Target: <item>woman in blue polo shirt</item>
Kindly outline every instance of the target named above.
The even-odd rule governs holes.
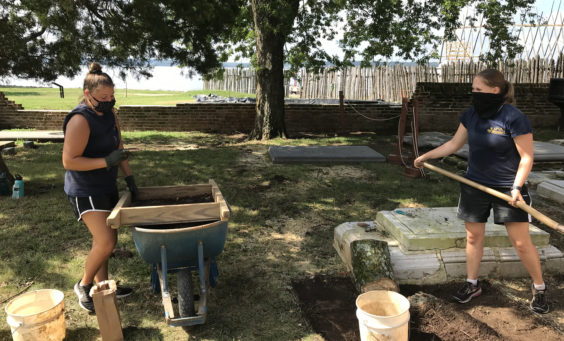
[[[533,297],[530,306],[532,310],[538,313],[547,313],[549,309],[546,297],[546,286],[544,282],[538,252],[531,240],[529,232],[530,217],[527,213],[515,206],[515,201],[523,201],[529,204],[530,198],[525,183],[533,165],[533,138],[531,125],[527,117],[518,109],[511,104],[514,100],[514,93],[512,84],[505,80],[502,73],[494,69],[486,69],[475,77],[472,84],[472,106],[461,115],[459,127],[452,139],[440,146],[418,157],[414,162],[415,167],[421,168],[426,160],[444,157],[458,151],[467,141],[469,146],[468,168],[466,174],[467,178],[481,184],[491,187],[512,197],[510,203],[462,183],[457,217],[464,220],[467,234],[466,253],[467,280],[452,297],[456,302],[465,303],[480,295],[482,291],[478,278],[479,268],[483,253],[483,242],[485,234],[485,224],[492,208],[495,224],[505,224],[508,236],[517,252],[521,261],[533,280],[532,287]]]
[[[118,167],[122,170],[129,189],[134,195],[138,192],[127,159],[128,154],[123,148],[117,117],[114,108],[114,84],[111,78],[103,72],[99,63],[92,63],[83,84],[84,99],[64,120],[63,129],[65,136],[62,157],[63,165],[66,170],[64,188],[77,219],[84,222],[92,236],[92,247],[87,257],[82,278],[74,285],[74,290],[78,297],[79,305],[88,312],[94,312],[94,304],[89,292],[94,280],[100,282],[108,279],[108,260],[117,242],[117,232],[106,224],[106,219],[118,200],[117,179]],[[125,297],[133,291],[129,288],[118,286],[116,296]]]

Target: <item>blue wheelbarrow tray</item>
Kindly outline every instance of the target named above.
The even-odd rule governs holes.
[[[140,206],[130,207],[132,203],[130,191],[124,193],[107,219],[108,225],[115,229],[121,226],[130,226],[136,247],[142,259],[153,266],[152,282],[154,290],[160,287],[167,325],[175,326],[187,326],[205,323],[207,310],[207,300],[210,284],[214,286],[216,279],[215,259],[223,250],[227,233],[228,222],[231,212],[217,185],[213,180],[209,180],[209,184],[200,184],[173,186],[140,187],[136,202],[155,200],[168,200],[177,198],[196,197],[204,195],[211,195],[213,202],[149,206]],[[178,289],[178,318],[174,310],[169,288],[167,274],[172,270],[177,271]],[[197,270],[199,278],[199,292],[198,311],[195,313],[191,270]]]

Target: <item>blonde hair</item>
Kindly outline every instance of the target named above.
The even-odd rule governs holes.
[[[485,69],[475,76],[482,78],[486,84],[491,87],[497,87],[500,89],[500,93],[504,96],[504,102],[509,104],[510,103],[515,103],[514,90],[513,84],[506,80],[505,81],[504,75],[499,71],[495,69]]]

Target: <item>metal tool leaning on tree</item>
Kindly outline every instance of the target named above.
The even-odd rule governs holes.
[[[485,187],[491,187],[507,196],[507,201],[461,181],[461,192],[458,207],[457,217],[465,221],[466,235],[466,263],[467,279],[458,291],[451,296],[453,300],[460,303],[466,303],[483,293],[478,279],[479,268],[482,257],[486,222],[493,208],[494,224],[505,224],[508,235],[520,259],[533,281],[531,288],[533,296],[530,306],[535,313],[546,313],[550,310],[546,296],[547,288],[543,278],[538,252],[531,239],[529,232],[530,216],[516,205],[520,202],[530,203],[530,198],[525,182],[533,166],[533,138],[531,124],[525,115],[511,104],[514,100],[514,93],[512,84],[506,81],[502,73],[494,69],[487,69],[480,72],[474,79],[472,85],[472,106],[462,113],[459,126],[453,138],[442,145],[414,159],[414,167],[421,168],[428,165],[425,161],[447,156],[457,151],[468,141],[469,148],[468,167],[465,178]]]

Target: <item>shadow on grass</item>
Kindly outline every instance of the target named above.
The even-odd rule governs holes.
[[[131,327],[127,327],[122,330],[123,334],[125,340],[165,340],[158,328],[149,328]],[[71,329],[67,329],[66,334],[65,340],[70,341],[98,340],[100,336],[100,332],[98,328],[83,327],[81,328]]]
[[[27,97],[32,96],[40,96],[41,94],[40,92],[36,92],[30,91],[31,92],[23,91],[3,91],[4,95],[9,98],[11,97],[18,96],[23,96]]]
[[[215,180],[234,211],[224,251],[217,259],[220,274],[218,286],[210,290],[207,324],[189,331],[190,339],[296,340],[311,336],[313,331],[304,318],[292,291],[291,282],[321,272],[334,273],[342,270],[341,262],[331,246],[334,228],[343,222],[373,220],[378,210],[395,208],[401,202],[410,200],[433,206],[439,206],[456,201],[457,190],[450,190],[453,184],[433,183],[403,178],[401,168],[386,164],[370,165],[274,165],[268,161],[267,146],[261,144],[216,148],[215,144],[224,144],[223,135],[209,148],[193,150],[139,151],[129,160],[139,186],[162,186],[180,184],[206,183],[210,178]],[[46,147],[48,154],[29,153],[28,159],[12,158],[13,167],[27,176],[30,194],[21,201],[0,201],[0,235],[0,258],[6,259],[4,267],[12,278],[22,284],[32,277],[36,284],[66,286],[68,295],[72,295],[73,276],[83,265],[77,258],[84,257],[90,247],[90,237],[86,229],[74,220],[62,188],[64,170],[60,167],[60,148]],[[150,322],[153,328],[127,327],[124,332],[125,339],[138,340],[186,339],[185,331],[168,327],[163,322],[162,298],[150,292],[148,266],[136,257],[112,259],[110,272],[135,286],[134,299],[125,300],[122,318],[123,326],[135,326]],[[98,329],[85,329],[73,321],[68,323],[70,339],[91,339],[99,335]],[[136,254],[130,234],[121,229],[126,248]],[[55,174],[55,186],[49,187],[49,173]],[[125,190],[125,184],[121,176],[118,180],[119,190]],[[197,137],[183,140],[197,142]]]

